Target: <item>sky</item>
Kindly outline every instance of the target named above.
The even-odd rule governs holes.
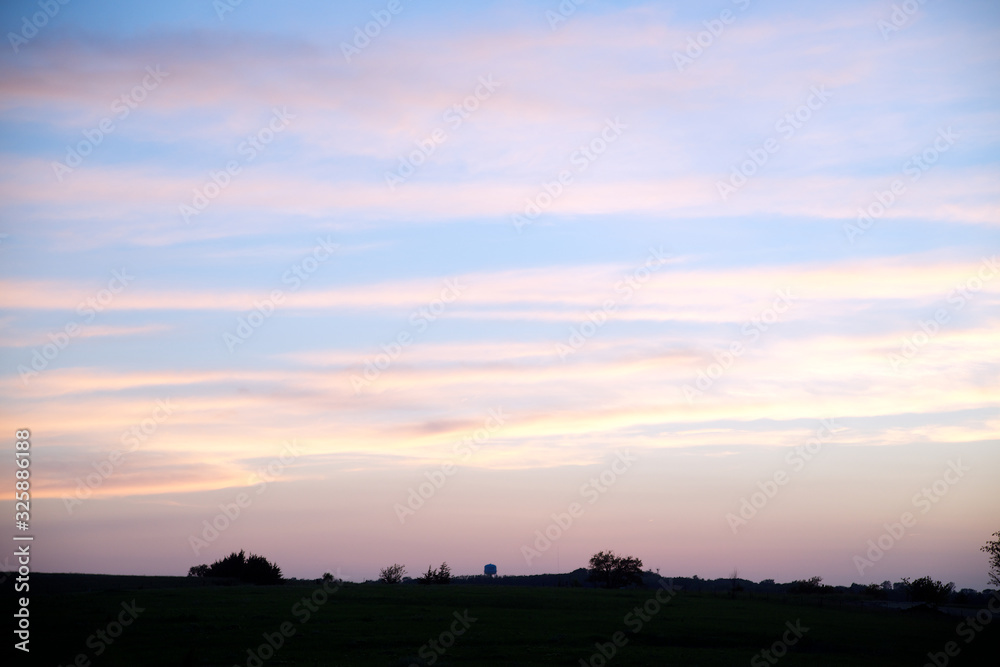
[[[1000,6],[988,1],[706,2],[289,2],[194,0],[162,3],[7,1],[0,13],[0,257],[0,432],[13,453],[16,429],[30,429],[33,566],[42,571],[177,575],[241,549],[265,555],[294,577],[376,578],[381,567],[401,562],[413,576],[446,560],[455,574],[567,572],[602,549],[633,555],[664,575],[789,580],[818,576],[838,586],[926,576],[978,590],[987,587],[987,558],[979,549],[1000,526],[1000,263]],[[13,484],[14,456],[3,456],[0,473]]]

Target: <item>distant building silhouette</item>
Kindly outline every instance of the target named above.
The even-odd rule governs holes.
[[[497,572],[497,567],[493,564],[487,564],[484,568],[484,575],[491,577],[496,576]]]

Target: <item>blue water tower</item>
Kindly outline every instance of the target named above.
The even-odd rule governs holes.
[[[487,564],[484,568],[484,575],[492,577],[497,575],[497,569],[496,565],[492,564]]]

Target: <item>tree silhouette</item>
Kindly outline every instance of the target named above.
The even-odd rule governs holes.
[[[992,535],[998,539],[987,542],[980,550],[989,555],[990,570],[989,575],[991,583],[995,586],[1000,587],[1000,530]]]
[[[618,588],[632,584],[640,584],[642,580],[642,561],[638,558],[627,556],[618,556],[612,551],[601,551],[590,558],[590,567],[589,580],[597,583],[607,588]]]
[[[280,567],[271,563],[263,556],[252,554],[247,558],[244,549],[239,552],[234,552],[210,565],[198,565],[189,569],[188,576],[238,579],[243,582],[264,585],[281,584],[283,580]]]
[[[244,575],[242,579],[251,583],[266,584],[279,584],[283,581],[281,570],[277,565],[271,563],[263,556],[251,554],[246,560]]]
[[[910,582],[908,578],[903,578],[902,581],[911,600],[933,604],[941,604],[947,602],[955,587],[955,583],[944,584],[939,581],[934,581],[929,575]]]
[[[404,565],[399,564],[395,564],[384,568],[380,572],[379,581],[388,584],[397,584],[401,582],[406,571]]]
[[[730,596],[735,597],[736,593],[742,591],[742,587],[739,583],[739,576],[738,569],[735,567],[730,576],[731,587]]]
[[[417,580],[419,584],[446,584],[450,583],[451,577],[451,572],[449,567],[446,562],[443,562],[438,570],[434,570],[429,566],[425,575]]]
[[[795,594],[823,593],[822,576],[814,576],[807,580],[796,580],[791,583],[789,587],[789,592]]]

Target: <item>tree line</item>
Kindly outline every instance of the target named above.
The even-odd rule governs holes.
[[[283,583],[282,569],[262,556],[240,550],[212,563],[193,566],[188,570],[188,576],[234,580],[244,583],[263,585],[274,585]],[[586,580],[600,587],[611,589],[643,585],[642,559],[631,556],[621,556],[610,550],[597,552],[590,558]],[[959,602],[971,592],[965,589],[956,593],[954,583],[945,584],[926,576],[912,581],[906,578],[894,585],[888,582],[859,587],[864,594],[877,599],[887,599],[893,593],[904,593],[909,600],[942,605],[952,599]],[[783,590],[795,594],[820,594],[833,592],[836,588],[823,585],[821,576],[805,580],[798,580],[786,585],[779,585],[769,578],[756,586]],[[989,577],[992,584],[1000,588],[1000,530],[981,549],[989,557]],[[429,566],[427,572],[415,581],[420,584],[432,585],[450,584],[453,579],[451,569],[445,561],[436,569]],[[406,568],[401,564],[395,563],[380,570],[378,582],[386,584],[404,583]],[[731,577],[733,594],[744,590],[735,571]],[[699,582],[708,582],[695,576],[691,581],[697,591]],[[324,573],[323,580],[332,579],[332,575]],[[853,591],[858,585],[854,584],[849,590]]]

